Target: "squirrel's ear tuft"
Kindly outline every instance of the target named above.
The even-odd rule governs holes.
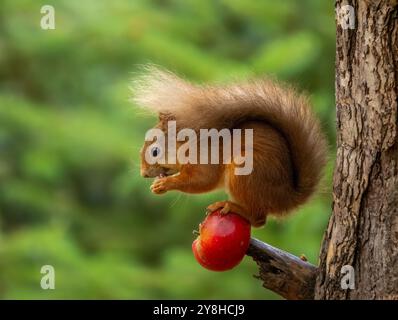
[[[160,122],[175,121],[176,119],[176,118],[172,113],[168,112],[160,112],[159,115],[159,120]]]
[[[160,112],[159,115],[159,119],[160,129],[161,127],[163,131],[167,131],[168,127],[168,122],[171,121],[175,121],[176,119],[176,117],[172,114],[169,112]]]

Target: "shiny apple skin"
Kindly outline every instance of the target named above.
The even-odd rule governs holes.
[[[245,219],[234,213],[223,214],[218,210],[208,215],[204,221],[199,227],[199,231],[200,235],[195,240],[192,245],[192,250],[197,261],[205,268],[214,271],[223,271],[232,269],[241,262],[248,248],[250,240],[250,223]]]

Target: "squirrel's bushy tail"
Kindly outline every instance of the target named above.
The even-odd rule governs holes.
[[[252,120],[261,120],[272,126],[282,134],[288,143],[292,158],[294,174],[295,195],[291,199],[292,203],[287,207],[293,207],[302,203],[313,193],[321,177],[322,170],[326,163],[327,153],[327,144],[318,120],[311,109],[307,98],[292,89],[266,79],[248,81],[238,84],[209,86],[205,85],[194,85],[179,78],[173,74],[149,66],[146,73],[134,82],[134,101],[139,105],[152,111],[172,114],[176,119],[178,128],[191,128],[195,129],[206,128],[233,128],[245,121]]]

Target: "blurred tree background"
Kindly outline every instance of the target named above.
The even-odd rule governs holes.
[[[171,192],[163,196],[155,196],[149,192],[150,182],[139,176],[138,154],[146,130],[155,123],[156,119],[141,114],[129,101],[129,82],[140,64],[154,63],[170,69],[194,81],[222,81],[256,75],[270,75],[293,84],[308,93],[330,139],[332,164],[334,142],[334,9],[331,1],[305,0],[266,1],[250,0],[103,0],[65,1],[2,0],[0,8],[0,298],[105,298],[190,298],[275,299],[276,295],[262,288],[261,283],[252,276],[257,273],[256,264],[249,258],[231,272],[217,273],[204,270],[196,263],[191,252],[192,231],[204,217],[204,208],[214,200],[225,199],[223,194],[193,196]],[[331,167],[329,163],[322,190],[310,203],[288,218],[279,221],[270,219],[266,227],[254,231],[255,237],[295,254],[304,253],[312,263],[316,263],[322,236],[330,211]],[[54,266],[56,275],[56,290],[42,290],[40,286],[40,267],[47,264]],[[40,29],[40,7],[46,3],[55,7],[56,30]]]

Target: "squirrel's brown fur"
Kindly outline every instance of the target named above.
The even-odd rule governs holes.
[[[312,112],[307,98],[291,89],[266,79],[247,81],[242,83],[223,86],[193,85],[166,71],[152,68],[134,84],[135,95],[134,99],[137,104],[161,115],[158,127],[166,130],[164,124],[168,119],[176,119],[177,128],[190,128],[197,131],[202,128],[229,128],[254,129],[253,172],[247,176],[234,175],[234,164],[207,165],[195,164],[155,167],[142,160],[142,175],[147,176],[154,176],[172,169],[180,174],[156,179],[151,190],[158,194],[172,189],[193,193],[207,192],[221,186],[231,195],[232,201],[220,202],[209,207],[211,211],[223,207],[245,216],[255,227],[265,223],[267,214],[279,215],[289,211],[306,201],[314,191],[321,177],[321,173],[326,161],[327,150],[325,137],[322,133],[319,122]],[[143,151],[149,146],[146,142]]]

